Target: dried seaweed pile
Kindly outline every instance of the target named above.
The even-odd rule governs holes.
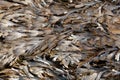
[[[120,38],[120,0],[0,0],[0,80],[119,80],[120,78]]]

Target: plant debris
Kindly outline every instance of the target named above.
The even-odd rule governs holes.
[[[120,38],[120,0],[0,0],[0,80],[119,80],[120,78]]]

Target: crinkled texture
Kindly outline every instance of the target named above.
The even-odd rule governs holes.
[[[0,80],[19,80],[17,79],[26,80],[66,80],[89,80],[87,79],[96,80],[102,80],[119,79],[120,71],[120,49],[119,51],[120,45],[120,26],[119,28],[120,22],[120,14],[119,16],[120,11],[119,0],[0,0]]]

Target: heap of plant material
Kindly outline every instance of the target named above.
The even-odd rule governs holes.
[[[0,80],[119,80],[120,78],[120,38],[120,0],[0,0]]]

